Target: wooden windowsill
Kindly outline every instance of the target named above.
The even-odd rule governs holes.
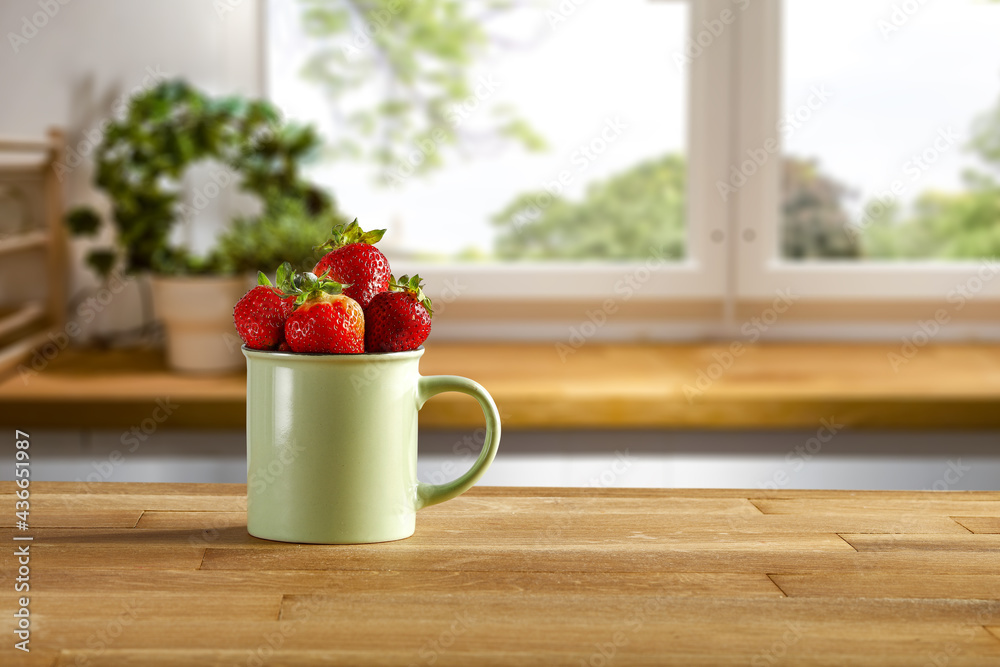
[[[423,374],[456,374],[476,379],[494,395],[507,429],[586,428],[670,428],[711,429],[818,428],[821,419],[833,419],[850,427],[903,429],[912,428],[973,429],[1000,428],[1000,345],[941,345],[925,347],[894,371],[889,355],[901,355],[898,344],[762,344],[744,347],[740,355],[729,358],[727,344],[653,345],[587,344],[562,359],[551,344],[430,344],[420,366]],[[150,417],[160,399],[177,406],[162,428],[243,429],[245,424],[245,374],[207,377],[173,374],[166,369],[160,352],[131,350],[101,351],[67,349],[34,376],[15,372],[0,383],[0,423],[7,427],[128,429]],[[430,400],[420,414],[421,427],[468,428],[482,424],[482,414],[472,398],[448,393]]]

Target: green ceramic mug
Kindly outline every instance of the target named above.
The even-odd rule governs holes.
[[[255,537],[286,542],[338,544],[381,542],[406,538],[414,533],[416,510],[457,497],[476,483],[493,461],[500,441],[500,418],[493,399],[477,382],[457,376],[420,376],[418,366],[424,348],[402,353],[345,355],[258,351],[243,347],[247,369],[248,532]],[[468,473],[442,485],[422,484],[416,477],[418,411],[430,397],[450,390],[474,396],[484,411],[487,432],[482,452]]]

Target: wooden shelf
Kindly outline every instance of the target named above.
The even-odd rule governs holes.
[[[36,350],[50,341],[47,331],[41,331],[32,334],[9,345],[0,349],[0,373],[6,374],[21,364],[25,363],[25,357],[29,357]],[[0,414],[0,422],[7,415]]]
[[[45,231],[40,230],[17,234],[4,238],[0,239],[0,254],[19,251],[39,247],[43,247],[49,243],[50,237],[49,233]]]
[[[44,152],[48,151],[52,148],[52,144],[48,141],[43,139],[34,139],[7,137],[0,137],[0,151],[13,152]]]
[[[893,344],[777,344],[750,346],[723,371],[728,345],[585,345],[562,362],[554,346],[543,344],[443,344],[430,344],[420,366],[423,374],[456,374],[473,378],[486,387],[497,401],[505,428],[738,429],[801,428],[815,430],[825,418],[856,428],[919,429],[1000,429],[1000,345],[942,345],[926,347],[894,372],[888,357],[900,350]],[[30,358],[0,384],[0,422],[5,427],[126,429],[149,417],[160,399],[180,406],[162,427],[242,429],[245,424],[245,375],[189,376],[168,372],[160,351],[99,351],[67,349],[50,361],[39,355],[32,371]],[[448,393],[429,401],[420,414],[421,427],[473,429],[482,423],[482,414],[472,398]]]
[[[10,172],[19,185],[11,190],[11,195],[27,211],[31,210],[22,185],[29,190],[38,190],[41,206],[30,218],[38,217],[37,223],[29,223],[29,230],[3,234],[0,240],[0,255],[35,249],[43,251],[44,258],[33,266],[44,274],[45,295],[40,301],[18,291],[19,282],[11,276],[5,276],[12,289],[5,291],[5,303],[10,304],[20,303],[13,312],[0,312],[0,377],[21,364],[41,346],[52,344],[48,332],[68,338],[62,330],[66,315],[67,260],[63,216],[62,185],[55,167],[61,162],[64,151],[64,139],[61,129],[51,128],[46,139],[21,139],[0,137],[0,172]],[[25,162],[24,157],[28,152],[33,154],[33,162]]]
[[[32,156],[27,158],[17,156],[13,157],[9,156],[2,156],[0,159],[0,172],[5,174],[10,173],[21,174],[33,172],[40,172],[48,166],[49,162],[45,157],[36,157]]]
[[[18,330],[27,328],[33,325],[41,326],[44,322],[46,317],[46,312],[45,305],[41,303],[28,303],[10,313],[4,314],[0,314],[0,339],[9,334]]]

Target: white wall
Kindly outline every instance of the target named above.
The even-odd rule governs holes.
[[[86,156],[100,136],[99,122],[109,116],[116,101],[160,77],[182,77],[213,94],[260,95],[259,0],[40,0],[3,0],[0,11],[0,136],[42,137],[50,125],[65,128],[69,147]],[[237,202],[231,195],[219,199],[190,230],[180,231],[199,249],[206,247]],[[104,316],[93,322],[98,329],[109,330],[137,323],[138,295],[134,284],[112,302]],[[103,198],[91,187],[92,171],[88,161],[66,173],[65,190],[67,205],[90,204],[104,205]],[[73,290],[97,283],[80,262],[88,243],[74,240],[71,253],[74,261],[70,284]],[[0,281],[13,279],[3,270]],[[44,15],[43,6],[48,7],[51,17]]]

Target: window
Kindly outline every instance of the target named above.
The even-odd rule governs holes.
[[[319,124],[332,149],[314,173],[334,191],[343,210],[369,226],[390,228],[384,244],[397,271],[419,271],[433,287],[460,284],[463,307],[453,309],[446,324],[473,313],[456,331],[475,336],[483,316],[476,302],[535,301],[521,319],[556,337],[586,312],[581,304],[633,300],[618,319],[623,337],[729,333],[778,294],[795,294],[797,307],[766,335],[797,326],[829,336],[824,320],[910,322],[973,280],[978,318],[995,321],[987,307],[1000,293],[992,258],[1000,247],[1000,86],[1000,3],[988,0],[924,3],[865,0],[825,3],[808,0],[610,0],[491,3],[441,0],[412,3],[269,0],[267,33],[270,95],[292,117]]]
[[[784,5],[782,74],[784,85],[782,116],[797,121],[787,134],[783,167],[782,254],[785,259],[840,258],[855,260],[912,259],[971,260],[992,256],[1000,247],[1000,155],[995,153],[1000,127],[1000,4],[970,0],[906,4],[852,0],[830,3],[789,0]]]
[[[693,232],[689,220],[720,215],[722,202],[700,203],[688,182],[693,168],[705,169],[714,148],[698,137],[699,125],[708,120],[709,90],[691,83],[690,72],[723,67],[722,51],[694,63],[683,55],[695,10],[688,2],[604,1],[576,5],[562,2],[513,2],[510,9],[496,9],[497,3],[439,1],[420,4],[459,15],[450,19],[416,16],[406,6],[394,13],[387,3],[271,2],[269,6],[269,86],[271,97],[292,117],[319,125],[333,149],[314,176],[332,188],[342,209],[368,226],[390,229],[382,245],[395,266],[419,271],[431,283],[447,275],[461,275],[470,295],[486,297],[518,292],[530,298],[615,295],[615,285],[635,269],[652,273],[641,288],[642,296],[719,297],[723,282],[706,233]],[[446,28],[465,19],[475,24],[466,31],[484,44],[468,49],[469,67],[428,52],[447,43],[449,54],[469,46]],[[440,81],[448,76],[467,82],[455,91],[444,90]],[[399,80],[398,68],[410,68],[410,85]],[[416,23],[428,37],[414,38],[408,30]],[[725,137],[714,139],[717,160]],[[695,148],[700,159],[688,159]]]

